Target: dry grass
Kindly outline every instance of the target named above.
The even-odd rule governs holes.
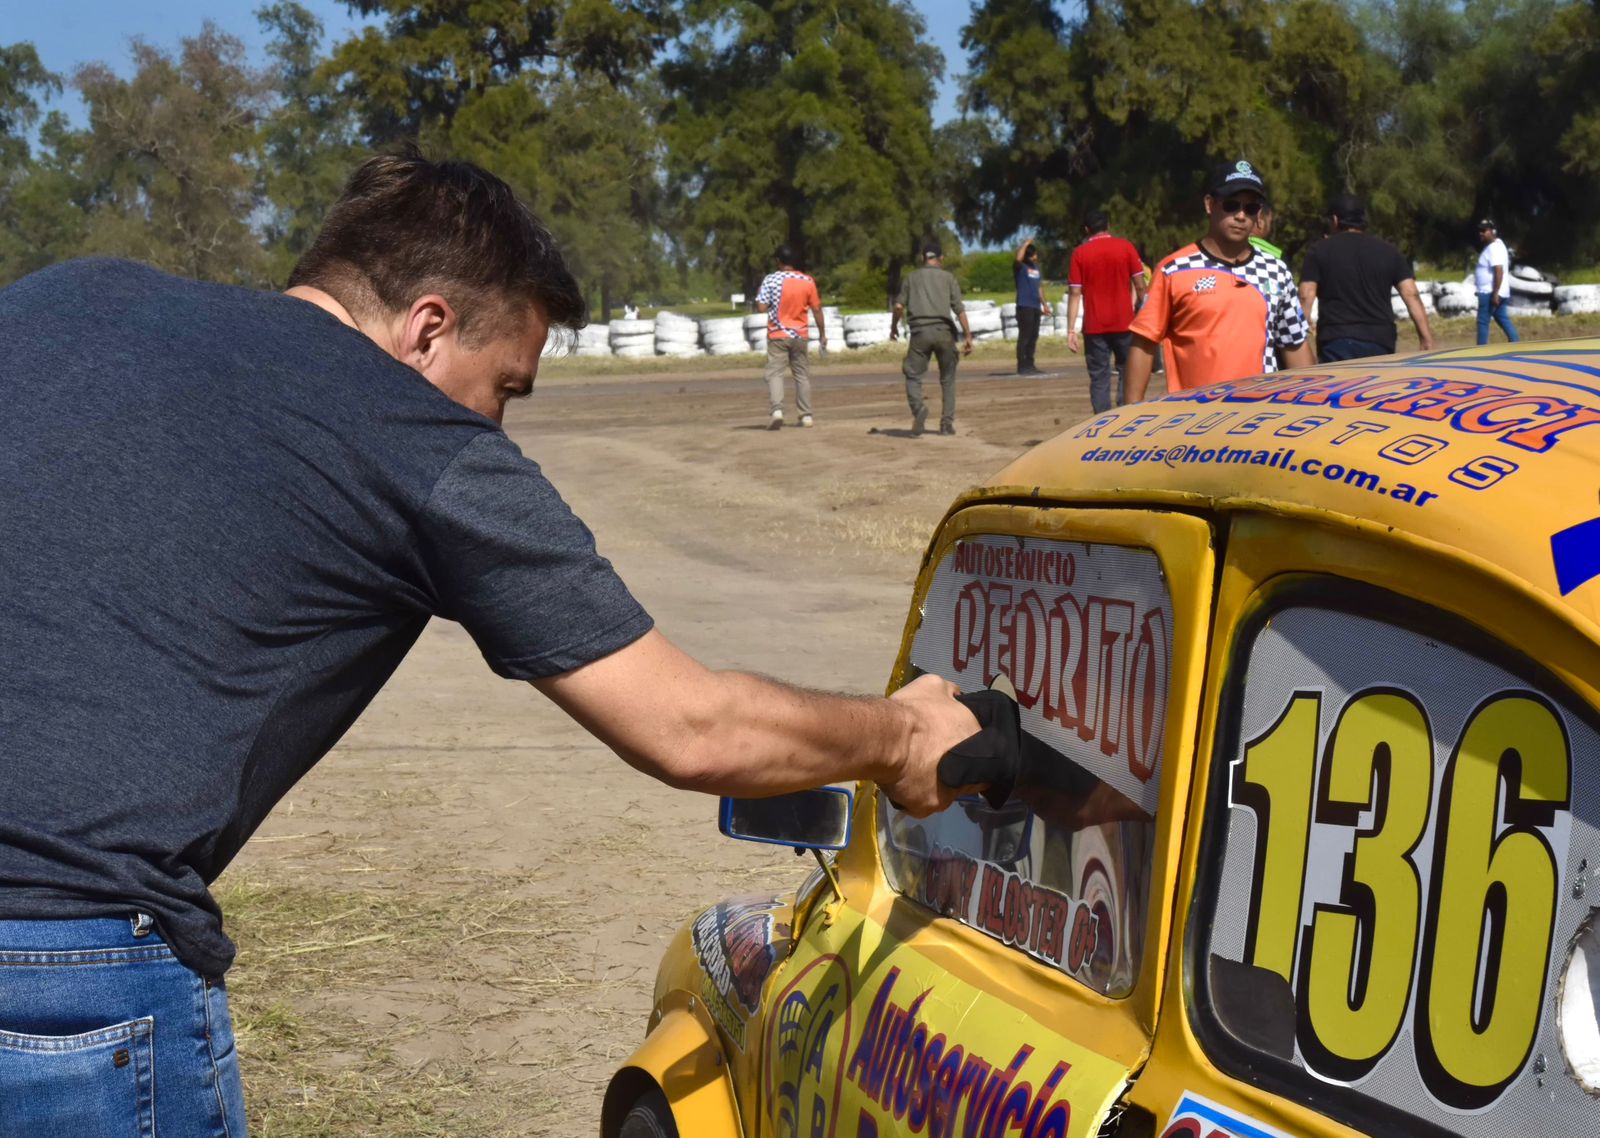
[[[519,881],[486,870],[407,873],[403,890],[380,880],[360,880],[359,887],[337,888],[304,883],[297,875],[258,864],[247,872],[229,872],[216,890],[241,949],[228,983],[250,1106],[252,1134],[262,1138],[332,1136],[492,1138],[529,1134],[553,1104],[534,1082],[504,1077],[505,1058],[476,1054],[467,1046],[446,1049],[452,1060],[429,1059],[425,1039],[441,1035],[468,1038],[498,1020],[520,1016],[558,992],[567,1004],[580,1004],[589,981],[572,978],[555,965],[564,953],[551,942],[576,924],[559,905],[527,894]],[[426,989],[426,1017],[417,1014],[416,988]]]

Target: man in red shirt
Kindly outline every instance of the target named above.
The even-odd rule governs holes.
[[[1072,252],[1069,269],[1068,348],[1075,353],[1080,349],[1077,327],[1080,302],[1084,308],[1083,335],[1093,411],[1100,414],[1123,402],[1125,377],[1130,341],[1129,329],[1137,303],[1142,304],[1145,295],[1144,266],[1133,244],[1109,233],[1109,219],[1103,211],[1093,210],[1085,216],[1083,226],[1087,239]],[[1111,403],[1110,372],[1114,357],[1118,376],[1117,402]]]
[[[1214,169],[1204,203],[1209,222],[1207,235],[1163,259],[1156,268],[1148,302],[1133,321],[1127,378],[1127,401],[1143,400],[1158,343],[1169,340],[1168,389],[1192,388],[1261,374],[1274,369],[1274,355],[1287,368],[1311,367],[1314,362],[1308,339],[1310,330],[1289,267],[1281,260],[1249,243],[1267,196],[1263,178],[1243,159]]]
[[[784,420],[783,402],[786,372],[794,377],[799,425],[806,428],[813,427],[808,351],[808,312],[817,324],[819,349],[826,352],[827,336],[819,295],[813,278],[796,267],[797,256],[789,246],[783,246],[776,253],[778,269],[765,277],[757,294],[757,302],[767,313],[768,351],[765,375],[769,393],[769,430],[782,428]]]

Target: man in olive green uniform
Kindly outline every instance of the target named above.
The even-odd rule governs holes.
[[[973,341],[959,286],[952,274],[942,268],[942,250],[935,244],[924,249],[923,266],[907,275],[902,282],[891,320],[890,339],[898,340],[901,317],[907,319],[909,346],[903,365],[908,403],[913,413],[913,435],[923,434],[928,409],[923,397],[923,378],[932,355],[938,359],[942,399],[940,435],[955,435],[955,381],[958,359],[954,337],[955,325],[952,314],[959,320],[963,338],[961,354],[971,354]]]

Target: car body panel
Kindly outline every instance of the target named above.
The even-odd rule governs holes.
[[[1125,998],[1103,996],[1042,961],[895,892],[879,842],[890,812],[868,785],[857,796],[854,839],[835,859],[844,897],[812,881],[787,950],[773,962],[742,1053],[726,1047],[746,1135],[903,1133],[973,1105],[940,1090],[944,1060],[955,1043],[1002,1074],[1026,1046],[1002,1102],[1026,1082],[1033,1130],[1049,1118],[1066,1133],[1194,1138],[1600,1132],[1600,1094],[1580,1088],[1558,1033],[1570,948],[1596,920],[1590,878],[1600,861],[1600,789],[1585,759],[1600,747],[1600,430],[1600,339],[1466,349],[1321,367],[1190,391],[1100,415],[1033,449],[953,504],[924,556],[890,691],[931,663],[923,625],[947,637],[948,614],[928,625],[929,590],[956,546],[1006,534],[1018,543],[1089,542],[1155,551],[1175,614],[1144,957]],[[1371,800],[1345,786],[1346,813],[1314,814],[1301,888],[1309,900],[1291,955],[1259,976],[1262,1007],[1286,992],[1296,1008],[1291,1056],[1250,1057],[1233,1036],[1214,948],[1232,935],[1223,915],[1263,879],[1240,885],[1239,770],[1264,718],[1242,719],[1252,690],[1269,703],[1319,695],[1333,651],[1350,676],[1370,675],[1372,691],[1415,703],[1428,732],[1431,780],[1415,802],[1379,803],[1398,767],[1374,765]],[[1351,971],[1351,1016],[1382,1006],[1407,1025],[1367,1067],[1348,1078],[1330,1077],[1307,1047],[1305,968],[1319,921],[1374,937],[1399,882],[1421,898],[1404,1002],[1365,1004],[1371,972]],[[1428,968],[1443,901],[1463,872],[1444,838],[1455,831],[1453,786],[1476,778],[1492,856],[1503,846],[1524,857],[1479,927],[1455,925],[1458,937],[1481,938],[1457,973]],[[1405,659],[1408,652],[1460,670],[1480,707],[1511,697],[1553,708],[1570,749],[1569,791],[1537,782],[1536,740],[1481,755],[1459,740],[1472,716],[1449,708],[1453,683]],[[1347,831],[1346,878],[1360,880],[1356,856],[1410,809],[1419,838],[1376,879],[1373,907],[1341,916],[1338,851],[1327,834]],[[1504,1080],[1441,1082],[1421,1042],[1442,1032],[1455,1055],[1503,1069]],[[1487,1044],[1498,1006],[1538,998],[1537,1020],[1507,1056]],[[1326,798],[1338,720],[1329,712],[1314,737],[1312,793]],[[1307,640],[1305,668],[1280,645],[1306,610],[1328,611],[1326,641]],[[1503,964],[1494,937],[1526,937],[1536,924],[1533,965]],[[1527,907],[1529,867],[1554,876],[1553,905]],[[914,1044],[872,1046],[887,1023],[925,1039],[918,1066]],[[1326,691],[1329,703],[1368,697],[1360,683]],[[1358,648],[1363,621],[1379,630],[1368,660]],[[940,1066],[928,1059],[927,1040],[943,1035]]]

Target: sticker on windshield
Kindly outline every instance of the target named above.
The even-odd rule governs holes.
[[[1171,661],[1172,611],[1159,561],[1150,550],[1089,543],[986,535],[962,540],[947,550],[934,574],[910,657],[913,668],[942,675],[969,691],[994,687],[1016,698],[1023,732],[1046,753],[1052,785],[1022,784],[1000,808],[974,796],[926,819],[913,819],[880,802],[880,849],[890,886],[916,903],[986,934],[1106,995],[1123,996],[1134,987],[1142,958]]]

